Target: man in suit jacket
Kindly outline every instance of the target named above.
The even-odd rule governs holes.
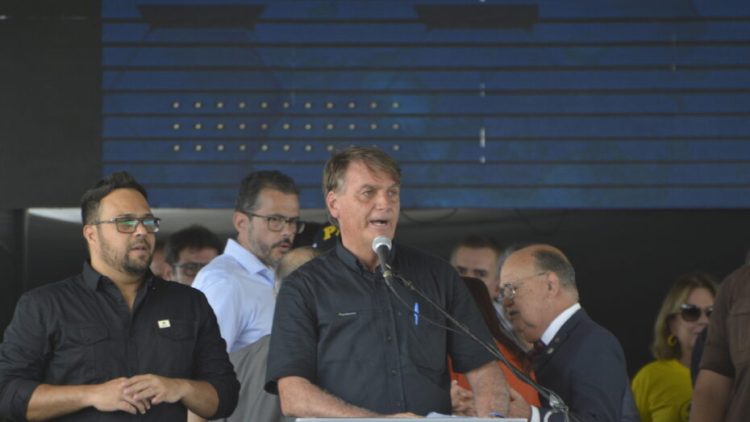
[[[632,397],[628,394],[628,381],[623,350],[617,339],[607,330],[594,322],[580,306],[573,267],[561,251],[549,245],[532,245],[513,252],[504,263],[501,272],[501,293],[507,313],[516,330],[529,342],[535,344],[534,365],[538,382],[543,386],[555,392],[567,405],[572,416],[571,420],[590,421],[621,421],[633,404]],[[530,421],[563,421],[565,416],[547,403],[538,409],[523,402],[520,395],[512,394],[513,406],[528,408]]]

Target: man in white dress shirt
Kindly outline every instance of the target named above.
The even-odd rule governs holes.
[[[215,258],[197,274],[193,286],[205,294],[217,317],[222,337],[226,340],[228,352],[239,350],[271,332],[275,301],[273,292],[275,268],[282,257],[291,249],[295,234],[301,232],[305,225],[299,221],[299,191],[293,180],[288,176],[276,171],[258,171],[250,174],[242,180],[233,215],[233,224],[238,233],[237,240],[229,239],[222,255]]]

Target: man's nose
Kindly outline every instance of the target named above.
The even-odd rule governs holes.
[[[293,239],[293,238],[297,231],[297,227],[298,227],[296,222],[292,223],[293,222],[286,222],[283,227],[281,231],[282,237],[285,239]]]
[[[387,190],[384,190],[377,193],[376,198],[376,204],[381,208],[386,208],[390,206],[392,202],[391,196]]]
[[[147,230],[143,221],[137,221],[135,229],[134,234],[138,236],[144,236],[150,233]]]

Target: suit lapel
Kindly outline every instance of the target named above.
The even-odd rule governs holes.
[[[544,367],[549,361],[553,357],[569,338],[571,333],[575,330],[576,326],[586,317],[586,315],[583,309],[579,309],[568,319],[558,331],[549,344],[539,353],[533,357],[533,366],[536,372],[538,373],[544,370]]]

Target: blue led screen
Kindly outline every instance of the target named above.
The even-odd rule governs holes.
[[[390,153],[403,165],[403,208],[575,208],[579,209],[734,208],[750,207],[750,3],[738,1],[518,1],[362,0],[187,1],[104,0],[102,4],[103,92],[103,173],[127,169],[148,187],[152,204],[162,207],[231,207],[240,178],[254,169],[278,169],[292,175],[302,188],[302,207],[323,208],[320,184],[322,166],[331,152],[352,145],[374,145]]]

